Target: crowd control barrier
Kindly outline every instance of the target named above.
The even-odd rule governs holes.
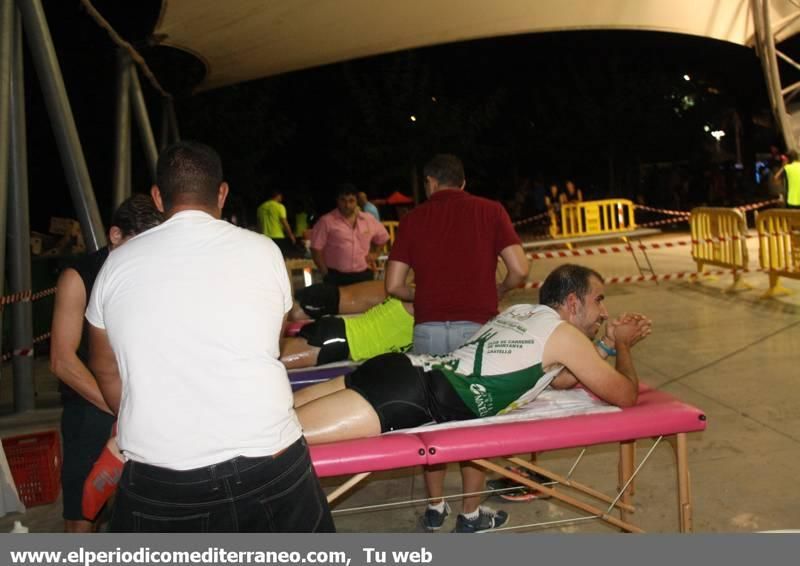
[[[764,297],[768,297],[789,294],[789,290],[779,284],[779,277],[787,277],[800,279],[800,210],[770,209],[758,215],[756,222],[759,240],[759,253],[760,267],[769,273],[769,288]]]
[[[604,200],[588,201],[562,204],[560,218],[553,216],[551,218],[550,235],[555,238],[571,238],[583,236],[594,236],[635,230],[634,205],[629,199],[608,199]]]
[[[698,273],[703,271],[704,266],[711,265],[733,269],[734,282],[728,291],[741,290],[751,288],[742,278],[742,273],[748,269],[748,252],[746,244],[747,226],[745,214],[741,210],[733,208],[701,207],[691,210],[690,224],[692,239],[692,258],[697,264]]]

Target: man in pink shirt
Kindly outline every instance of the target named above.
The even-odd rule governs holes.
[[[341,185],[337,197],[337,208],[321,217],[313,229],[310,243],[313,260],[322,274],[324,282],[339,286],[351,284],[374,279],[374,262],[381,248],[390,238],[384,226],[372,216],[359,210],[357,200],[355,187],[349,184]]]

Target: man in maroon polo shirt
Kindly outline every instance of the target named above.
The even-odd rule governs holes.
[[[423,170],[428,201],[405,216],[400,223],[396,240],[390,253],[386,275],[386,292],[406,301],[413,301],[415,312],[414,353],[444,354],[455,350],[486,322],[498,313],[498,299],[506,292],[522,283],[527,275],[528,264],[519,239],[504,208],[499,203],[465,193],[464,166],[455,155],[440,154],[434,157]],[[428,530],[439,530],[450,509],[442,499],[446,467],[429,467],[425,474],[428,493],[431,500],[422,522]],[[464,497],[462,514],[466,523],[481,531],[497,527],[506,522],[507,514],[479,506],[480,496]],[[465,463],[461,465],[464,493],[482,491],[485,479],[482,471]],[[508,269],[505,279],[498,285],[495,278],[498,255]],[[408,285],[407,276],[410,269],[414,271],[415,287]]]

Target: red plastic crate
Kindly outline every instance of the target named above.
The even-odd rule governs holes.
[[[60,476],[62,460],[61,453],[60,436],[58,431],[52,431],[43,432],[3,438],[2,443],[10,468],[15,483],[21,500],[27,507],[51,503],[57,499],[60,489]]]

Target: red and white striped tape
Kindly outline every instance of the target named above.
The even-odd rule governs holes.
[[[547,217],[549,213],[547,212],[543,212],[526,219],[518,220],[512,223],[513,226],[518,226],[533,222],[540,219]]]
[[[3,306],[16,303],[34,301],[56,293],[56,287],[50,288],[34,293],[30,290],[19,292],[0,297],[0,306]]]
[[[733,274],[732,270],[713,270],[699,273],[692,271],[680,272],[667,274],[635,275],[620,277],[610,277],[605,279],[605,285],[621,284],[657,281],[666,281],[688,279],[711,276]],[[519,286],[520,289],[539,289],[544,281],[535,281],[533,282],[527,282]],[[751,271],[749,270],[737,270],[742,273]]]
[[[632,246],[629,244],[614,246],[606,246],[582,249],[562,250],[528,253],[527,257],[532,260],[565,258],[583,256],[598,256],[616,253],[622,253],[630,251]],[[679,240],[679,241],[651,243],[645,244],[641,243],[634,246],[638,250],[656,249],[665,249],[691,245],[695,241],[689,240]]]
[[[637,225],[638,228],[659,226],[678,223],[683,222],[689,222],[691,216],[687,215],[685,216],[677,216],[673,218],[638,224]]]
[[[769,200],[740,206],[736,208],[744,212],[761,208],[773,204],[777,204],[783,201],[779,198]]]
[[[51,334],[49,331],[43,334],[34,338],[30,347],[16,349],[10,352],[8,352],[0,356],[0,361],[5,362],[10,360],[14,357],[34,357],[34,350],[33,345],[43,342],[50,338]]]
[[[665,209],[651,207],[644,205],[635,205],[635,210],[640,210],[660,213],[669,215],[680,216],[689,216],[691,212],[684,211]]]

